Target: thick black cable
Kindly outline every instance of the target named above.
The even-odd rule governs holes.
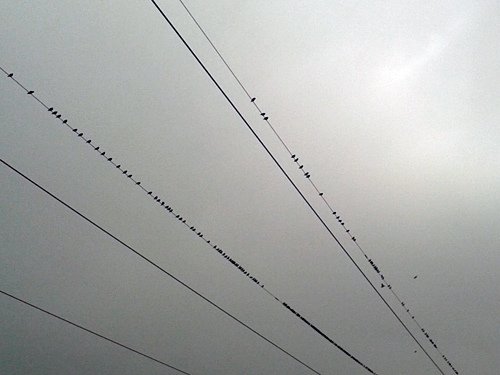
[[[33,304],[0,289],[0,293],[34,309],[44,313],[50,316],[73,326],[93,335],[123,348],[141,356],[162,365],[177,371],[183,374],[190,375],[191,374],[167,363],[142,352],[131,347],[125,344],[119,342],[106,336],[67,319]]]
[[[207,302],[218,310],[255,334],[288,356],[315,373],[321,375],[320,373],[266,337],[245,323],[211,300],[200,293],[156,263],[131,246],[126,243],[122,240],[70,205],[34,181],[24,174],[2,159],[0,159],[0,162],[9,168],[42,191],[79,216],[93,226],[119,243],[151,265],[153,266],[172,279],[199,297]]]
[[[322,190],[320,190],[314,182],[309,173],[304,170],[304,165],[298,161],[298,157],[294,154],[275,128],[271,123],[268,116],[260,109],[256,101],[256,98],[252,96],[228,63],[200,24],[182,0],[178,0],[187,13],[221,60],[237,83],[251,101],[257,111],[263,116],[265,121],[273,132],[294,162],[302,172],[316,192],[333,215],[335,215],[337,220],[340,224],[345,232],[355,242],[355,238],[350,230],[346,225],[326,198]],[[423,333],[431,344],[454,372],[458,375],[458,371],[443,353],[428,333],[417,320],[413,314],[409,310],[398,294],[384,276],[376,264],[369,258],[364,250],[357,241],[356,245],[360,251],[369,262],[372,267],[379,275],[382,281],[382,287],[387,287],[393,295],[403,307],[405,311]]]
[[[382,281],[382,287],[387,287],[393,295],[403,307],[405,311],[423,333],[431,344],[454,372],[458,375],[458,371],[443,353],[428,333],[417,320],[413,314],[409,310],[398,294],[385,278],[380,270],[373,261],[369,258],[364,250],[356,240],[351,231],[346,225],[326,198],[322,190],[320,190],[314,182],[309,173],[304,170],[304,166],[290,148],[272,124],[268,117],[258,105],[255,97],[252,96],[236,74],[200,24],[182,0],[178,0],[187,13],[221,60],[237,83],[251,101],[257,111],[263,116],[265,121],[273,132],[294,162],[302,172],[316,192],[333,215],[335,215],[337,220],[340,224],[347,235],[353,240],[360,251],[369,262],[372,267],[379,275]]]
[[[200,238],[220,255],[228,262],[256,284],[276,301],[304,323],[346,355],[369,372],[376,375],[374,371],[345,349],[298,312],[290,305],[278,297],[267,288],[254,276],[218,246],[214,244],[205,236],[193,226],[183,217],[156,195],[153,198],[153,192],[146,189],[141,182],[133,178],[127,169],[107,155],[99,146],[95,146],[91,139],[85,136],[83,132],[69,125],[68,120],[63,118],[60,113],[47,105],[30,90],[29,90],[16,79],[14,77],[12,73],[8,74],[0,65],[0,69],[20,87],[45,108],[78,137],[89,146],[114,167],[121,171],[123,175],[134,183],[135,186],[140,188],[148,197],[150,197],[163,208],[167,210],[172,216],[183,224]]]
[[[441,374],[445,375],[443,371],[430,355],[427,351],[382,295],[364,272],[341,243],[323,219],[318,213],[287,173],[272,153],[267,147],[246,119],[216,80],[184,38],[156,2],[155,0],[150,0],[181,41],[198,63],[210,79],[254,136],[289,182],[301,197],[309,208],[347,256],[383,302],[421,349]]]

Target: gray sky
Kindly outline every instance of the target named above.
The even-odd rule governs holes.
[[[500,81],[500,7],[497,1],[215,1],[188,0],[189,7],[288,144],[297,153],[322,191],[443,351],[462,374],[498,374],[500,342],[499,246],[500,242],[500,142],[498,96]],[[272,290],[379,374],[416,375],[438,373],[331,239],[148,1],[2,1],[0,16],[0,64],[92,139]],[[306,374],[307,370],[194,296],[8,170],[0,166],[0,288],[195,374]],[[143,253],[323,374],[363,374],[364,370],[295,318],[177,221],[169,216],[5,76],[0,79],[0,156]],[[169,370],[108,344],[2,296],[0,300],[0,374],[175,374]],[[313,204],[374,282],[378,279],[274,137],[176,0],[161,0],[162,7]],[[385,288],[382,292],[423,344],[425,340]],[[438,353],[426,343],[426,347],[448,375],[450,370],[438,357]]]

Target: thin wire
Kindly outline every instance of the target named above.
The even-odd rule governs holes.
[[[123,348],[141,356],[162,365],[177,371],[183,374],[190,375],[191,374],[167,363],[142,352],[131,347],[127,345],[123,344],[104,335],[83,326],[42,308],[13,295],[0,289],[0,293],[34,309],[39,311],[73,326],[93,335]]]
[[[267,147],[246,119],[216,80],[197,55],[170,20],[156,2],[155,0],[150,0],[172,29],[192,55],[210,79],[254,136],[289,182],[297,192],[330,235],[336,242],[354,265],[388,308],[433,364],[442,375],[445,375],[443,371],[401,319],[360,267],[341,243],[323,219],[313,207],[308,200],[282,167],[273,154]]]
[[[264,117],[265,121],[296,164],[302,172],[308,179],[313,188],[319,195],[324,203],[329,209],[332,214],[336,216],[337,220],[341,225],[346,234],[355,242],[358,248],[368,261],[369,259],[363,248],[356,242],[355,238],[340,217],[321,191],[313,181],[308,172],[305,172],[304,167],[298,160],[297,156],[293,153],[289,147],[272,125],[268,117]],[[204,36],[238,84],[245,93],[259,113],[264,116],[266,115],[259,107],[256,102],[256,98],[252,96],[217,48],[203,28],[182,0],[178,0],[189,15],[192,20]],[[425,335],[428,340],[454,372],[458,375],[458,372],[449,360],[441,351],[433,339],[428,334],[422,326],[410,312],[394,289],[384,278],[378,267],[372,262],[369,263],[381,277],[383,287],[387,287],[398,301],[403,307],[405,311]]]
[[[220,52],[194,16],[182,0],[178,0],[189,15],[192,20],[204,36],[238,84],[245,93],[259,113],[264,116],[265,115],[256,103],[256,98],[251,96],[248,90],[243,84]],[[457,375],[458,372],[449,360],[441,351],[433,339],[428,334],[422,326],[410,312],[394,289],[384,278],[378,267],[372,262],[369,263],[380,276],[382,280],[382,286],[387,287],[398,301],[403,307],[405,311],[425,335],[428,340],[441,356],[453,370]],[[303,169],[305,167],[298,160],[297,156],[293,153],[289,147],[272,125],[268,117],[264,117],[267,124],[304,175],[308,178],[309,182],[322,199],[324,203],[329,209],[332,214],[337,215],[336,211],[328,201],[321,190],[317,186],[310,177],[310,174]],[[340,214],[336,218],[348,236],[355,241],[355,237],[350,233],[351,231],[340,218]],[[356,245],[368,261],[369,259],[363,248],[356,241]]]
[[[362,247],[356,242],[356,238],[350,233],[351,231],[340,218],[336,211],[325,197],[323,192],[317,186],[310,177],[310,174],[304,170],[304,166],[298,161],[298,157],[292,152],[290,148],[272,125],[270,120],[256,103],[256,98],[252,96],[217,48],[211,39],[182,0],[178,0],[201,32],[219,57],[230,73],[247,96],[258,112],[263,116],[265,121],[283,146],[296,164],[309,181],[309,182],[333,215],[336,215],[336,219],[341,225],[346,234],[355,242],[358,248],[367,260],[370,260],[370,264],[382,279],[382,286],[388,288],[393,295],[403,307],[405,311],[423,333],[431,344],[437,351],[453,371],[458,374],[457,370],[444,354],[441,351],[433,339],[429,336],[427,332],[416,319],[393,288],[385,279],[379,268],[371,261]]]
[[[153,261],[131,246],[126,243],[122,240],[70,205],[56,196],[21,172],[2,159],[0,159],[2,163],[29,182],[48,195],[66,207],[86,221],[125,247],[175,281],[210,304],[217,309],[273,346],[288,356],[315,373],[321,375],[320,373],[290,353],[236,317],[205,296],[200,293]]]
[[[47,105],[32,92],[30,95],[60,121],[79,138],[87,144],[110,164],[117,169],[121,171],[124,176],[133,182],[135,186],[139,187],[147,196],[152,198],[153,200],[194,233],[228,262],[256,284],[276,301],[304,323],[346,355],[369,372],[376,375],[374,371],[337,343],[313,324],[290,305],[278,297],[267,288],[254,276],[218,246],[212,243],[203,233],[199,231],[184,218],[157,195],[153,195],[153,191],[147,190],[141,182],[133,178],[131,173],[120,164],[118,164],[98,146],[94,146],[91,139],[86,137],[83,132],[69,125],[68,120],[63,118],[60,113]],[[7,75],[20,87],[29,92],[20,82],[13,78],[12,73]],[[6,72],[0,65],[0,71]]]

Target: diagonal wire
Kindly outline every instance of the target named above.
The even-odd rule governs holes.
[[[272,124],[268,117],[258,105],[255,97],[252,96],[215,45],[189,9],[182,0],[178,0],[182,6],[221,60],[232,76],[260,114],[263,115],[265,121],[295,163],[306,177],[313,188],[333,215],[335,215],[337,220],[340,224],[347,235],[355,242],[357,247],[368,261],[372,267],[380,276],[382,283],[382,287],[387,287],[403,308],[408,315],[415,323],[428,340],[456,375],[458,371],[440,349],[434,340],[417,320],[392,286],[386,279],[375,262],[370,259],[365,251],[350,232],[351,232],[332,206],[323,193],[314,182],[309,173],[304,170],[304,165],[299,162],[297,157],[283,139]]]
[[[408,315],[415,323],[428,340],[452,370],[458,375],[458,372],[454,366],[439,348],[435,341],[422,326],[417,320],[392,286],[387,281],[375,262],[370,259],[365,251],[350,232],[351,232],[332,206],[323,193],[314,182],[309,173],[304,170],[304,166],[286,143],[272,124],[268,117],[258,105],[255,97],[252,96],[215,45],[211,39],[186,5],[183,0],[178,0],[184,9],[216,53],[237,83],[244,92],[259,113],[263,116],[266,123],[280,142],[294,162],[302,172],[318,195],[319,195],[324,203],[340,224],[347,235],[355,242],[357,247],[380,277],[382,282],[382,287],[387,287],[403,308]]]
[[[440,373],[445,375],[443,371],[404,322],[401,319],[383,296],[338,239],[323,219],[282,167],[273,154],[267,147],[246,119],[216,80],[184,38],[159,6],[155,0],[149,0],[161,15],[191,54],[209,78],[247,127],[273,161],[274,163],[313,213],[330,235],[340,247],[357,269],[398,321],[417,344]],[[309,178],[308,172],[304,175]],[[266,117],[263,119],[267,121]]]
[[[103,151],[100,146],[95,146],[91,139],[84,135],[82,131],[70,126],[67,119],[63,119],[62,114],[47,105],[39,98],[35,95],[34,91],[29,90],[14,77],[13,73],[8,73],[5,69],[0,66],[0,70],[2,71],[27,93],[45,108],[80,139],[90,146],[93,150],[98,152],[104,159],[114,167],[122,172],[124,176],[133,182],[135,186],[139,188],[163,208],[169,212],[173,217],[183,224],[227,261],[244,275],[256,284],[276,301],[334,346],[370,373],[376,374],[373,370],[366,365],[317,327],[308,319],[297,311],[290,305],[276,295],[267,288],[253,275],[217,245],[212,243],[201,231],[197,231],[196,227],[190,224],[182,215],[178,213],[157,195],[153,195],[153,191],[146,189],[142,183],[136,179],[134,179],[132,174],[120,164],[119,164]]]
[[[276,348],[283,353],[315,373],[321,375],[320,373],[277,344],[272,341],[262,334],[257,331],[199,292],[172,274],[149,258],[144,255],[133,247],[129,245],[106,229],[98,224],[94,221],[37,183],[8,163],[0,158],[0,162],[22,177],[43,192],[48,195],[79,216],[93,226],[132,252],[167,276],[175,281],[199,297],[224,314]]]
[[[191,374],[167,363],[133,348],[129,346],[106,336],[67,319],[33,304],[19,297],[17,297],[5,291],[1,290],[0,289],[0,293],[23,304],[48,315],[59,320],[71,325],[77,328],[109,342],[157,363],[177,371],[183,374],[190,375]]]

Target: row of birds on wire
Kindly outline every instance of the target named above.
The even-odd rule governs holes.
[[[309,181],[338,223],[344,231],[356,245],[377,275],[380,277],[381,283],[381,289],[386,288],[391,291],[394,296],[398,301],[404,310],[417,325],[426,338],[430,343],[439,353],[441,357],[454,372],[455,374],[459,374],[457,370],[445,354],[442,353],[435,341],[416,319],[414,315],[410,311],[406,304],[399,296],[388,281],[377,264],[368,256],[344,221],[324,195],[324,192],[320,190],[311,178],[311,174],[304,169],[304,164],[300,163],[297,154],[292,152],[290,148],[279,134],[276,129],[271,123],[269,117],[266,112],[263,112],[256,102],[256,97],[251,97],[250,101],[255,107],[264,120],[269,126],[289,154],[289,156],[303,174],[304,177]],[[248,92],[245,88],[245,91],[248,96]],[[414,279],[418,278],[414,275]]]
[[[385,281],[385,278],[377,265],[369,258],[364,250],[357,242],[356,238],[346,226],[340,216],[325,197],[323,192],[318,188],[311,178],[311,174],[304,169],[304,164],[299,162],[299,158],[296,153],[292,152],[290,148],[273,125],[271,124],[270,117],[257,103],[257,98],[251,95],[249,91],[242,82],[235,72],[215,45],[204,29],[192,13],[183,0],[178,0],[189,16],[208,42],[219,58],[226,67],[231,75],[244,92],[257,111],[270,128],[296,165],[302,172],[304,177],[309,181],[312,186],[334,216],[345,232],[356,245],[370,264],[376,273],[380,276],[381,282],[381,288],[388,288],[414,322],[424,334],[431,344],[438,352],[455,374],[459,373],[446,356],[441,351],[433,339],[428,334],[428,333],[414,317],[396,292],[389,283]]]
[[[121,172],[125,177],[131,181],[171,215],[207,244],[241,273],[261,288],[270,295],[286,309],[334,346],[370,373],[377,374],[373,370],[362,362],[327,335],[304,316],[298,312],[291,306],[278,297],[267,288],[262,282],[228,254],[219,246],[215,244],[193,225],[188,222],[185,217],[178,213],[159,196],[151,190],[147,189],[143,186],[142,182],[135,178],[131,172],[119,163],[104,150],[83,133],[79,128],[73,128],[69,123],[67,119],[63,117],[61,113],[53,107],[49,107],[37,97],[34,95],[34,90],[27,90],[21,83],[14,79],[15,82],[44,107],[49,112],[79,138],[88,145],[108,162]],[[13,74],[9,73],[7,76],[13,79]]]

